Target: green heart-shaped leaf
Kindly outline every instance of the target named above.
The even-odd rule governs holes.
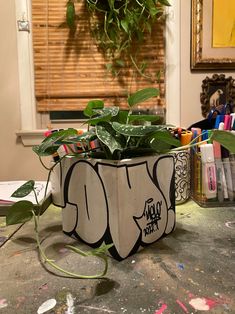
[[[97,125],[96,126],[96,134],[99,140],[105,145],[106,145],[112,154],[116,150],[120,150],[124,147],[123,146],[119,137],[118,137],[113,129],[109,123],[105,123],[104,121],[104,123]]]
[[[12,197],[21,198],[26,196],[31,192],[33,191],[35,183],[35,181],[31,180],[28,181],[21,186],[15,191],[14,192],[11,196]]]
[[[15,224],[24,223],[30,220],[33,216],[32,209],[33,211],[34,206],[32,202],[28,201],[20,201],[13,204],[9,209],[8,207],[6,218],[6,223],[7,225],[11,225]]]
[[[83,112],[84,115],[88,117],[92,117],[95,113],[94,114],[93,109],[102,109],[104,106],[104,102],[101,100],[93,100],[89,101],[84,111]]]

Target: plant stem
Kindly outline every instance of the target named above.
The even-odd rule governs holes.
[[[143,77],[151,81],[151,82],[155,82],[154,81],[152,77],[147,75],[142,72],[141,71],[137,65],[132,55],[130,55],[130,58],[134,66],[139,74]]]
[[[206,139],[208,140],[204,140],[193,144],[190,143],[194,142],[194,140],[187,145],[182,146],[175,148],[174,148],[170,151],[174,151],[172,152],[177,151],[184,150],[200,145],[205,143],[209,143],[207,142],[211,139]]]
[[[45,253],[42,248],[39,237],[38,224],[39,226],[39,217],[36,216],[34,212],[35,211],[32,211],[34,219],[35,226],[36,240],[40,255],[44,260],[47,263],[57,270],[69,276],[74,278],[85,279],[94,279],[103,277],[106,275],[108,268],[108,260],[106,256],[105,255],[101,256],[96,256],[102,259],[104,261],[105,265],[103,272],[99,274],[95,275],[82,275],[68,271],[55,264],[54,261],[48,259]],[[79,249],[80,253],[77,251],[80,254],[84,256],[86,256],[86,253],[80,250]]]

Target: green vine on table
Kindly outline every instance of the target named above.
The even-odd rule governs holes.
[[[33,202],[22,200],[24,201],[19,201],[12,205],[8,210],[6,217],[6,225],[11,225],[15,224],[24,223],[32,219],[33,218],[34,222],[34,226],[36,241],[40,256],[43,262],[50,265],[51,267],[64,274],[70,277],[81,279],[95,279],[104,277],[106,275],[108,268],[108,257],[106,254],[109,248],[113,247],[113,244],[105,245],[100,246],[102,247],[85,252],[72,245],[66,245],[66,247],[76,253],[81,255],[85,257],[93,256],[101,259],[104,263],[104,267],[103,271],[99,274],[91,275],[83,275],[68,271],[69,270],[64,269],[55,263],[55,261],[48,258],[45,253],[41,244],[40,237],[39,227],[40,215],[40,208],[36,214]],[[29,180],[19,188],[12,194],[12,197],[21,198],[27,196],[30,192],[34,191],[35,198],[37,205],[39,205],[37,196],[35,192],[35,183],[33,180]],[[56,163],[50,170],[48,177],[47,185],[49,181],[49,176],[54,167],[58,164]],[[46,196],[46,189],[45,191],[45,198]]]

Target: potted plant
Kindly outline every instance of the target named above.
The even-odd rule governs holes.
[[[121,260],[136,252],[142,247],[155,241],[174,230],[175,225],[174,182],[174,168],[173,157],[169,152],[185,149],[202,143],[191,142],[189,145],[181,146],[180,142],[172,136],[169,125],[145,125],[159,118],[157,116],[132,114],[135,105],[159,94],[156,88],[147,88],[130,95],[127,99],[129,110],[125,112],[117,107],[105,107],[103,101],[95,100],[89,102],[83,113],[89,118],[86,122],[88,126],[87,132],[79,135],[75,129],[60,130],[46,137],[40,145],[32,148],[42,161],[42,157],[55,154],[61,146],[67,147],[68,153],[60,158],[49,170],[48,180],[52,182],[54,198],[54,203],[62,207],[63,225],[64,232],[70,235],[74,235],[96,249],[90,253],[105,259],[105,273],[107,269],[107,261],[103,251],[108,250],[116,259]],[[38,231],[39,216],[35,215],[32,204],[19,202],[14,204],[8,214],[7,219],[8,224],[26,221],[34,217],[36,231]],[[234,134],[224,131],[213,130],[211,139],[217,141],[230,150],[235,154],[234,139]],[[41,256],[53,266],[60,270],[61,269],[49,261],[41,248],[37,233],[37,240]],[[33,189],[33,180],[32,184],[28,184],[26,194]],[[136,121],[144,123],[141,125],[135,125]],[[79,253],[79,248],[71,248]],[[19,193],[22,197],[22,188]]]
[[[159,119],[154,115],[135,115],[132,111],[136,105],[158,94],[158,90],[154,88],[146,88],[135,93],[128,97],[129,111],[120,110],[119,107],[104,107],[103,101],[95,100],[89,102],[83,113],[89,118],[87,122],[90,130],[79,136],[70,136],[62,139],[66,131],[53,134],[40,146],[34,150],[40,155],[47,151],[48,143],[55,145],[54,149],[58,149],[58,145],[74,145],[79,146],[79,152],[73,151],[73,157],[65,158],[61,161],[62,166],[54,167],[52,178],[54,190],[54,203],[63,207],[63,229],[67,234],[76,236],[93,247],[97,247],[102,243],[113,244],[109,251],[112,256],[119,260],[125,258],[147,244],[153,242],[165,234],[169,233],[173,230],[175,223],[174,200],[174,164],[172,156],[162,154],[180,145],[179,141],[173,137],[167,129],[167,125],[145,125],[150,122]],[[142,125],[135,125],[136,122],[142,122]],[[125,230],[130,230],[127,236]],[[77,190],[73,191],[75,185]]]

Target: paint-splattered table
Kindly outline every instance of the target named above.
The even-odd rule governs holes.
[[[60,274],[54,275],[51,268],[47,268],[39,262],[35,239],[33,221],[21,226],[4,227],[4,217],[0,217],[0,235],[1,239],[0,258],[1,267],[0,284],[0,314],[29,314],[42,313],[51,307],[46,313],[64,314],[91,313],[118,313],[137,314],[141,313],[162,314],[178,314],[207,312],[213,314],[235,313],[235,208],[202,208],[190,201],[182,205],[177,206],[177,224],[176,229],[173,233],[122,262],[118,262],[110,258],[109,263],[109,269],[105,279],[91,280],[84,280],[67,278]],[[68,250],[64,245],[76,242],[62,233],[60,209],[51,205],[40,219],[41,230],[40,237],[48,257],[55,260],[59,265],[73,272],[77,271],[83,274],[93,274],[101,270],[102,264],[99,260],[91,258],[85,258]],[[80,243],[79,247],[84,250],[88,249],[85,245]],[[47,301],[44,305],[44,310],[42,304]]]

